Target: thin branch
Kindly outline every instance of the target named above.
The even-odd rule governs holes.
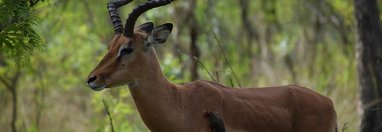
[[[227,64],[231,71],[236,81],[240,88],[241,88],[241,85],[237,76],[228,60],[228,58],[222,45],[221,44],[220,40],[219,40],[217,35],[215,34],[217,33],[213,33],[213,35],[217,43],[218,44],[221,51],[223,55],[224,59],[224,60]]]
[[[0,77],[0,80],[6,87],[9,91],[12,91],[11,86],[5,79],[5,77],[4,79],[1,75]]]
[[[233,84],[232,78],[229,78],[229,80],[231,87],[234,87],[234,82]]]
[[[200,59],[196,57],[193,57],[194,61],[195,60],[200,64],[202,64],[200,65],[204,68],[202,69],[206,69],[205,70],[212,80],[216,82],[216,80],[213,76],[212,74]]]
[[[89,5],[92,5],[90,4],[89,4],[87,0],[83,0],[83,2],[82,0],[86,13],[87,11],[88,21],[91,25],[91,26],[95,26],[95,22],[93,18],[94,18],[94,14],[93,14],[91,9]]]
[[[342,128],[342,132],[345,132],[348,128],[348,122],[345,122]]]
[[[111,127],[111,131],[114,132],[114,128],[111,115],[109,109],[109,107],[105,100],[106,99],[101,100],[103,101],[103,104],[106,112],[109,118],[110,125]]]

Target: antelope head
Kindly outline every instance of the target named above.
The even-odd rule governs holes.
[[[135,23],[139,16],[146,11],[158,7],[169,4],[173,0],[152,0],[138,6],[130,13],[126,21],[124,29],[116,8],[129,3],[133,0],[127,0],[125,1],[112,2],[108,3],[108,10],[115,29],[115,35],[114,37],[108,46],[108,52],[89,75],[87,81],[90,88],[97,91],[103,90],[105,88],[109,88],[127,84],[131,84],[136,82],[140,78],[142,74],[150,74],[150,70],[160,70],[155,51],[151,46],[163,43],[166,41],[172,29],[172,24],[168,23],[155,27],[151,21],[134,28]]]

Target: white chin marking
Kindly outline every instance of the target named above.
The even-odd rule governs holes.
[[[104,89],[106,85],[104,85],[98,86],[92,83],[90,83],[89,86],[92,90],[96,91],[100,91]]]
[[[101,91],[105,88],[103,87],[99,87],[101,88],[93,88],[95,89],[91,88],[95,91]]]

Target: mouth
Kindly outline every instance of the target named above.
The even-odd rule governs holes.
[[[96,91],[100,91],[104,89],[105,89],[106,85],[107,84],[100,85],[96,85],[93,83],[89,83],[88,85],[92,90]]]

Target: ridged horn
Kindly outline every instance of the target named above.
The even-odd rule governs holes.
[[[133,0],[121,0],[119,1],[110,1],[107,5],[108,12],[114,26],[114,30],[116,34],[122,34],[123,32],[123,25],[121,21],[121,19],[118,13],[117,8],[118,8],[131,2]]]
[[[151,0],[144,3],[145,4],[140,4],[138,7],[134,8],[132,12],[129,15],[127,19],[125,24],[124,35],[127,37],[133,37],[134,31],[134,27],[135,23],[140,15],[149,10],[154,8],[166,5],[172,2],[174,0]]]

